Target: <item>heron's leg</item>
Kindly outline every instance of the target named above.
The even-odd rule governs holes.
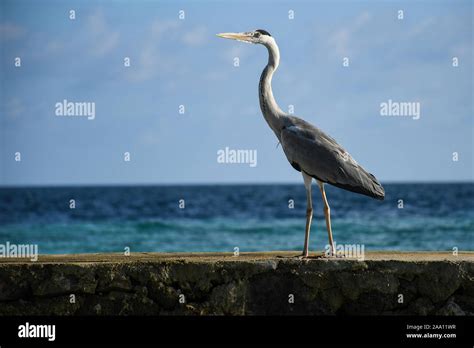
[[[307,196],[307,201],[306,222],[305,235],[304,248],[302,256],[304,257],[308,257],[309,253],[308,248],[309,250],[309,243],[310,229],[312,221],[313,212],[312,203],[312,196],[311,189],[312,177],[303,172],[302,173]]]
[[[335,251],[332,233],[331,224],[330,213],[330,209],[325,192],[324,185],[324,183],[317,180],[318,184],[320,188],[324,204],[324,210],[326,222],[326,225],[328,233],[329,243],[331,248],[331,252],[332,256],[336,256]]]

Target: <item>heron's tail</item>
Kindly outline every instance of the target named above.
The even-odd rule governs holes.
[[[349,191],[361,194],[380,200],[384,200],[385,196],[385,192],[384,189],[380,183],[375,177],[375,176],[369,173],[364,170],[359,176],[358,184],[354,185],[337,183],[329,183],[337,187],[339,187]]]
[[[375,176],[370,173],[369,172],[370,180],[371,178],[370,196],[379,200],[384,200],[385,196],[385,191],[383,187],[380,183],[375,177]]]

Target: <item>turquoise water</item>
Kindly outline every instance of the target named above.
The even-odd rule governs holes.
[[[302,250],[304,236],[306,201],[303,184],[297,185],[252,185],[85,187],[31,188],[0,188],[0,243],[37,244],[40,253],[121,252],[127,247],[134,251],[165,251],[169,252],[210,251],[232,251],[236,246],[242,251],[277,250]],[[462,184],[385,184],[386,198],[383,202],[328,186],[327,193],[331,209],[335,243],[364,244],[366,249],[417,250],[451,250],[454,246],[461,250],[474,250],[474,183]],[[314,187],[313,196],[315,213],[311,235],[311,249],[322,250],[328,241],[319,191]],[[76,201],[76,209],[69,209],[70,198]],[[289,208],[289,200],[294,200],[294,209]],[[182,198],[185,205],[182,210],[178,205]],[[399,209],[399,199],[403,199],[403,209]]]

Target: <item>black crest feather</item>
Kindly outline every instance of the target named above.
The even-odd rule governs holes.
[[[258,32],[263,35],[267,35],[271,37],[271,34],[265,30],[261,29],[258,29],[254,31]]]

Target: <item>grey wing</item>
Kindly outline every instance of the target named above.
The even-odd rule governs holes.
[[[384,199],[385,194],[382,186],[373,175],[369,173],[363,168],[333,139],[317,128],[302,120],[298,119],[298,124],[294,124],[283,128],[281,132],[281,141],[282,147],[287,158],[291,165],[297,170],[302,171],[320,181],[351,191],[379,199]]]

